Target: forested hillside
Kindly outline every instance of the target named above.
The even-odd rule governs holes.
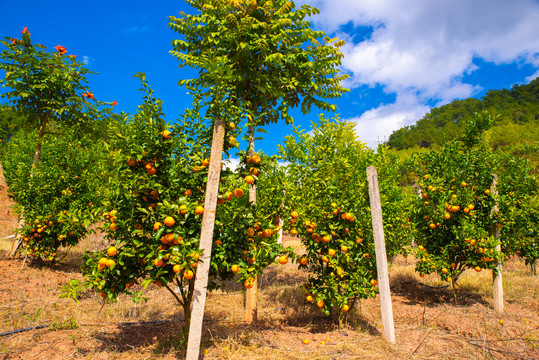
[[[433,109],[414,125],[404,127],[391,134],[387,143],[391,148],[399,150],[415,147],[432,147],[461,135],[467,121],[472,119],[475,113],[485,112],[497,119],[488,133],[488,144],[494,149],[509,147],[511,152],[538,152],[539,130],[539,77],[528,84],[524,85],[514,85],[511,89],[491,90],[481,99],[470,98],[463,100],[456,100],[446,105]]]

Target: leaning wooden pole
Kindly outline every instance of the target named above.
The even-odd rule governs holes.
[[[257,292],[258,294],[257,278],[255,278],[252,283],[253,284],[252,288],[246,290],[245,298],[244,315],[244,321],[249,324],[257,321]],[[254,128],[253,124],[248,126],[249,148],[249,155],[251,158],[255,155],[254,140]],[[252,204],[256,203],[256,183],[252,183],[249,188],[249,200]]]
[[[208,177],[206,187],[204,210],[199,247],[203,252],[199,259],[199,264],[197,267],[191,317],[187,350],[186,357],[187,360],[198,360],[199,356],[204,312],[206,298],[212,246],[213,235],[220,177],[225,130],[224,122],[218,118],[214,124],[210,161],[208,172]]]
[[[388,271],[385,243],[381,204],[376,167],[371,166],[367,168],[367,178],[369,186],[369,193],[375,249],[377,266],[380,301],[383,329],[383,336],[391,343],[395,343],[395,338],[394,325]]]
[[[504,307],[503,298],[502,266],[500,262],[498,262],[495,270],[493,270],[493,298],[494,308],[496,312],[503,312]],[[499,211],[497,201],[498,197],[497,186],[497,176],[495,173],[493,177],[493,182],[491,191],[493,195],[496,200],[496,203],[492,209],[491,216],[492,216]],[[490,230],[490,234],[495,237],[495,239],[499,241],[500,235],[500,224],[497,222],[493,224]],[[501,251],[501,244],[497,244],[496,250],[499,254]]]

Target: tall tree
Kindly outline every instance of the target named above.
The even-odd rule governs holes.
[[[169,27],[181,35],[182,39],[174,40],[172,54],[180,61],[180,67],[188,66],[199,70],[198,78],[180,81],[208,103],[207,114],[214,118],[214,137],[209,171],[200,247],[204,250],[201,267],[197,272],[197,277],[190,335],[187,353],[187,359],[198,359],[209,263],[220,170],[225,132],[223,118],[233,118],[237,120],[247,118],[248,125],[259,126],[282,120],[291,124],[290,109],[299,106],[304,114],[308,112],[313,104],[324,110],[334,110],[334,106],[320,99],[336,98],[346,91],[339,83],[347,76],[339,74],[337,68],[341,63],[342,54],[339,49],[345,42],[328,38],[323,31],[314,31],[306,17],[318,13],[318,9],[305,5],[296,10],[294,3],[282,0],[259,2],[255,0],[185,0],[196,10],[196,14],[180,13],[180,17],[170,17]]]
[[[44,136],[52,124],[86,124],[92,127],[96,122],[92,120],[101,118],[102,113],[97,106],[100,102],[90,103],[95,98],[86,84],[86,75],[91,73],[82,62],[76,60],[76,55],[68,55],[65,46],[57,45],[51,53],[44,45],[32,43],[30,33],[26,27],[22,31],[22,39],[8,37],[1,43],[7,47],[0,54],[0,69],[5,71],[5,77],[0,79],[0,86],[11,89],[1,96],[7,98],[20,114],[26,117],[24,125],[33,131],[37,130],[37,140],[30,174],[30,178],[38,163],[42,148]],[[16,242],[15,250],[20,244]]]

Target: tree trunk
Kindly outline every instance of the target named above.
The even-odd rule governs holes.
[[[253,281],[253,287],[249,289],[246,289],[245,300],[244,321],[249,324],[257,321],[257,316],[257,280],[256,277]],[[249,156],[252,157],[255,155],[254,142],[254,126],[249,124],[248,128],[249,144]],[[252,183],[249,188],[249,200],[252,204],[256,203],[256,183]]]

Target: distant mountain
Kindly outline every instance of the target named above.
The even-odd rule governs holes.
[[[520,145],[536,145],[539,140],[539,77],[525,85],[515,85],[509,90],[491,90],[481,99],[470,98],[463,100],[456,100],[446,105],[433,109],[414,125],[404,127],[392,133],[386,144],[395,149],[400,150],[415,147],[433,147],[462,134],[466,121],[473,119],[474,113],[484,111],[493,116],[498,116],[494,126],[488,133],[488,142],[494,149],[507,146]]]

